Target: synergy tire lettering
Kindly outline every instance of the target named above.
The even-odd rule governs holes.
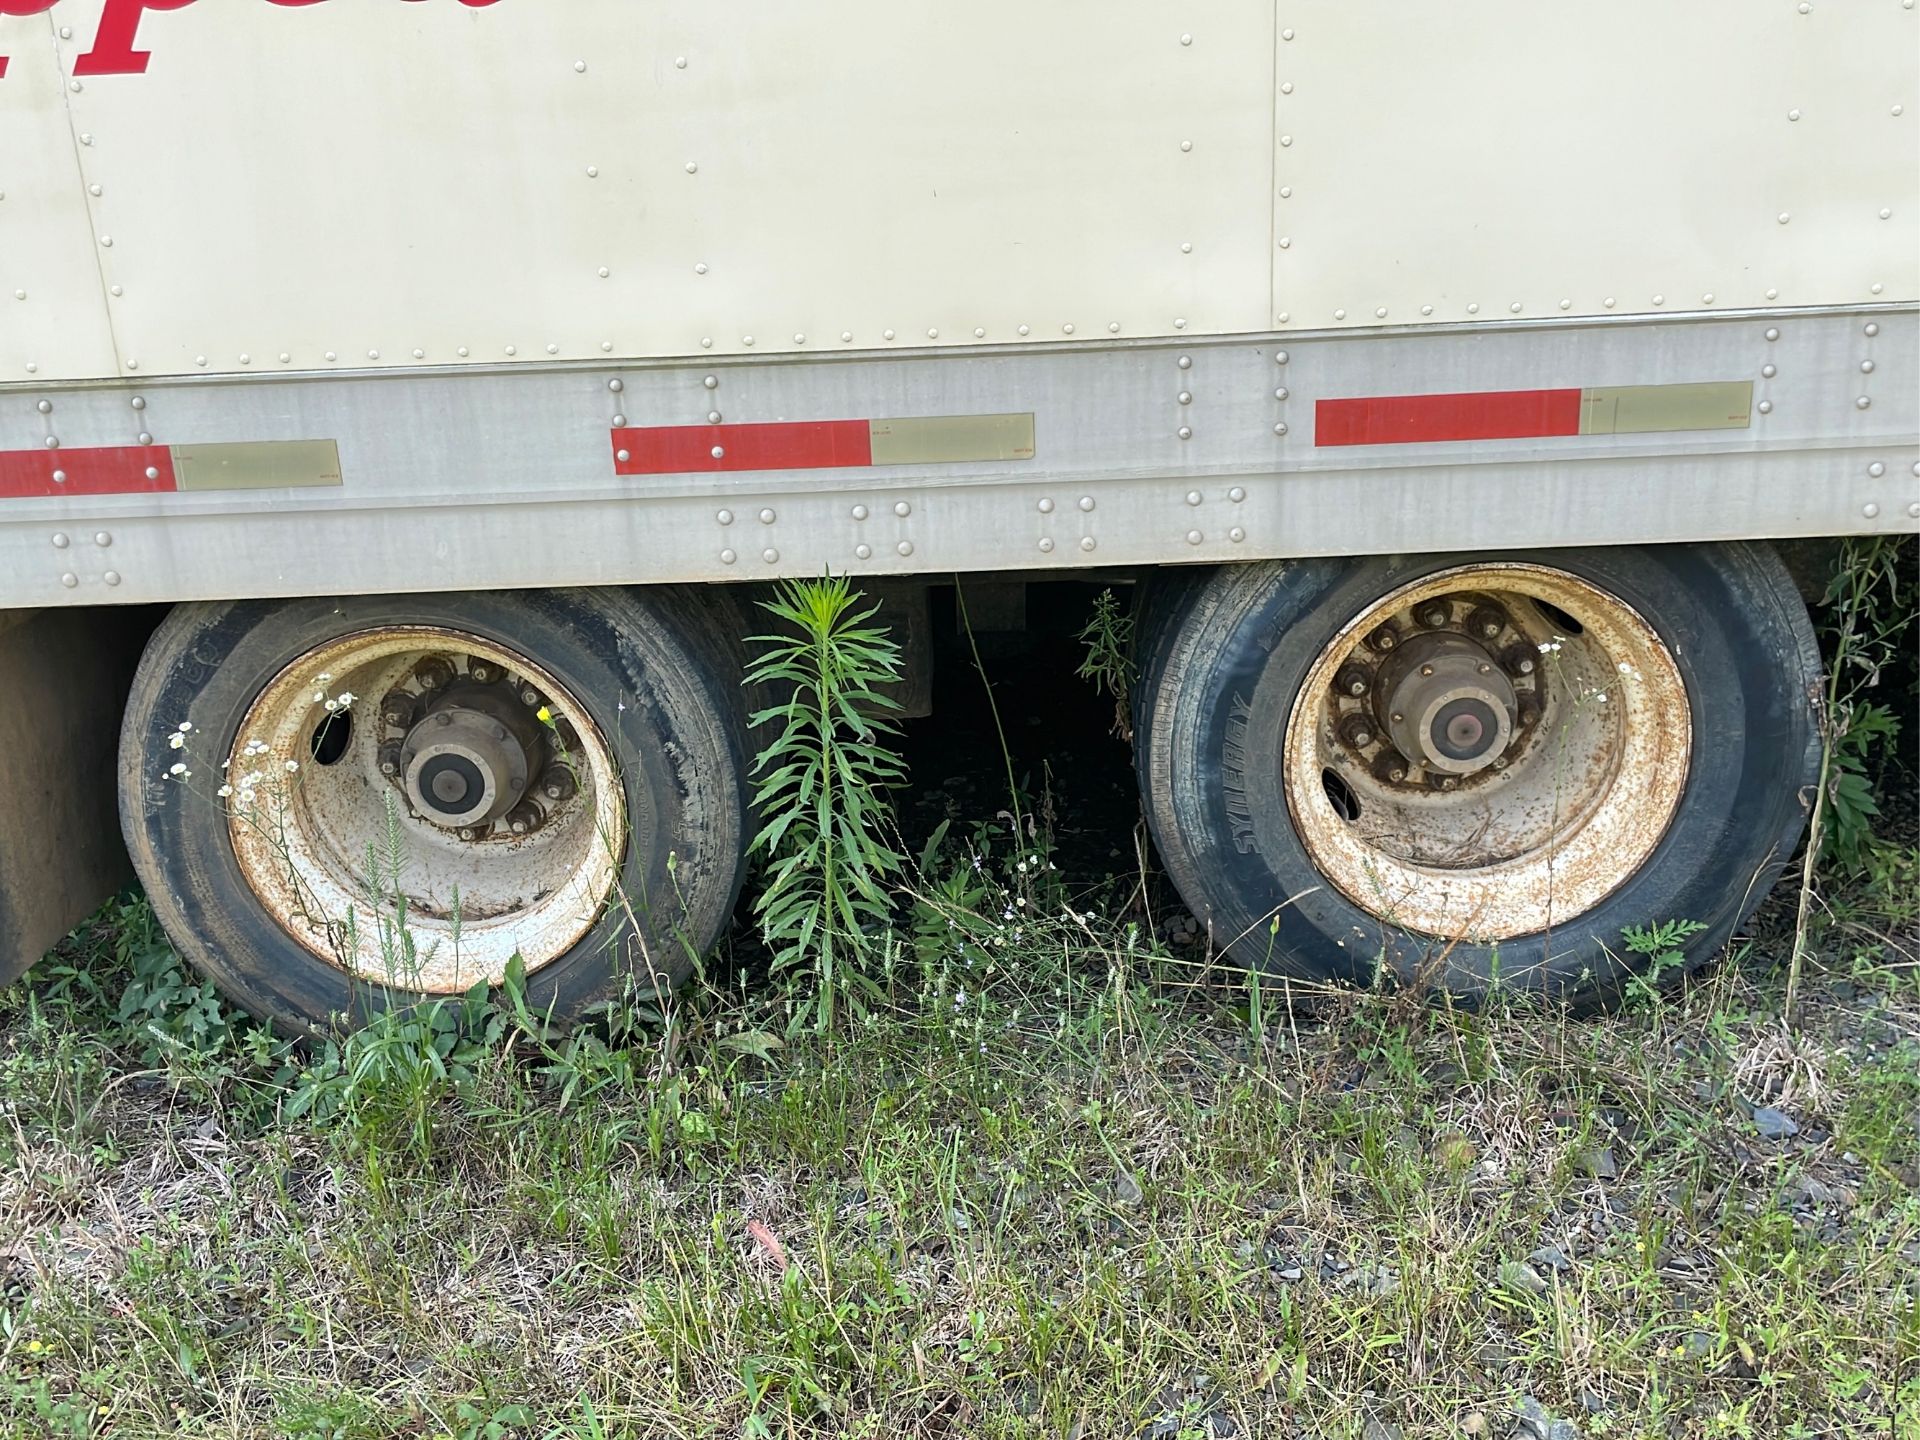
[[[1253,815],[1246,788],[1246,734],[1252,712],[1250,703],[1245,696],[1236,693],[1232,698],[1232,709],[1223,731],[1222,755],[1223,759],[1222,782],[1226,812],[1231,822],[1233,842],[1240,854],[1252,854],[1256,845]]]

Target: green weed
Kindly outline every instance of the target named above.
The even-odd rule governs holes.
[[[766,879],[754,907],[777,972],[806,972],[807,985],[793,1023],[829,1030],[843,1003],[857,1016],[881,993],[870,976],[893,919],[891,887],[905,866],[892,841],[888,789],[905,782],[904,768],[888,741],[898,730],[887,716],[899,706],[883,689],[901,673],[898,648],[883,630],[868,625],[877,607],[865,608],[844,577],[817,580],[788,582],[762,607],[789,627],[788,633],[756,637],[765,648],[749,669],[748,683],[791,688],[791,701],[753,716],[754,725],[777,720],[782,728],[755,762],[756,805],[765,818],[750,848],[768,859]]]
[[[1892,536],[1850,537],[1839,545],[1817,616],[1829,672],[1821,715],[1822,757],[1803,866],[1790,963],[1789,1010],[1793,1009],[1817,919],[1816,890],[1826,887],[1863,889],[1874,911],[1893,926],[1910,926],[1920,909],[1911,881],[1920,865],[1920,851],[1909,823],[1904,834],[1881,835],[1877,791],[1884,786],[1902,720],[1896,708],[1871,697],[1888,675],[1911,663],[1920,624],[1911,537]],[[1912,677],[1909,673],[1905,708],[1912,709]]]
[[[1130,692],[1138,671],[1134,653],[1135,616],[1118,601],[1110,587],[1096,596],[1090,617],[1077,636],[1086,653],[1076,673],[1115,701],[1115,733],[1131,740]]]

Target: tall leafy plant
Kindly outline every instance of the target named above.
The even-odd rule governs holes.
[[[765,855],[769,868],[755,910],[778,971],[811,971],[814,985],[792,1021],[796,1031],[811,1021],[822,1031],[830,1029],[841,1000],[857,1012],[880,993],[870,974],[876,950],[885,944],[892,917],[891,885],[900,877],[904,862],[894,843],[889,789],[905,782],[905,767],[891,744],[899,729],[891,717],[900,706],[883,688],[900,677],[900,649],[873,620],[878,606],[867,606],[843,576],[785,582],[762,608],[782,623],[783,632],[754,638],[764,649],[749,668],[746,681],[791,694],[786,703],[758,711],[753,723],[778,722],[781,730],[755,760],[756,804],[763,818],[751,850]]]
[[[1793,1013],[1812,926],[1816,871],[1823,858],[1832,875],[1853,878],[1876,872],[1891,879],[1891,888],[1911,891],[1912,851],[1879,838],[1874,824],[1880,817],[1873,781],[1875,769],[1883,769],[1902,724],[1896,707],[1868,698],[1903,657],[1911,656],[1917,616],[1911,541],[1901,536],[1849,537],[1839,548],[1821,606],[1823,647],[1828,661],[1828,678],[1821,715],[1822,756],[1803,865],[1786,1006]],[[1910,897],[1897,902],[1910,908]]]

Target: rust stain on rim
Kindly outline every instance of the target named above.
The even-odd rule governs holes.
[[[1342,628],[1312,666],[1292,706],[1282,747],[1283,787],[1296,828],[1316,868],[1349,900],[1388,924],[1430,935],[1485,943],[1551,930],[1591,910],[1641,869],[1667,831],[1685,788],[1693,742],[1686,690],[1672,654],[1645,620],[1627,603],[1564,571],[1531,564],[1461,565],[1385,595]],[[1327,697],[1334,678],[1375,628],[1433,598],[1466,594],[1504,600],[1538,643],[1549,697],[1543,722],[1512,764],[1450,794],[1415,791],[1377,781],[1341,742]],[[1358,816],[1345,817],[1328,792],[1329,772],[1357,799]],[[1558,628],[1541,603],[1579,620],[1578,635]]]
[[[498,985],[516,954],[530,975],[567,953],[594,927],[614,894],[628,841],[624,792],[611,750],[584,708],[557,680],[521,654],[478,636],[439,627],[383,627],[341,637],[292,661],[255,699],[238,730],[227,782],[238,792],[228,803],[228,831],[243,878],[275,923],[315,955],[371,983],[433,994],[459,994],[480,981]],[[556,808],[555,817],[534,836],[468,841],[408,813],[405,803],[378,768],[379,725],[371,722],[382,696],[424,655],[449,651],[492,662],[535,687],[577,734],[578,791]],[[346,751],[330,766],[314,757],[311,738],[329,713],[315,695],[354,693]],[[402,842],[398,856],[385,855],[390,813]],[[252,806],[241,806],[242,779],[258,775]],[[404,941],[399,931],[397,895],[406,898]],[[248,756],[249,741],[265,748]]]

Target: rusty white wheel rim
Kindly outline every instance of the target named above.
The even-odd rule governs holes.
[[[1693,737],[1685,687],[1672,655],[1650,626],[1627,603],[1563,571],[1540,565],[1494,564],[1453,568],[1392,592],[1343,627],[1316,660],[1293,706],[1283,743],[1283,780],[1289,811],[1313,864],[1344,896],[1384,922],[1426,935],[1484,943],[1548,931],[1592,909],[1639,870],[1665,834],[1684,791]],[[1394,658],[1428,635],[1448,663],[1433,665],[1431,648],[1418,655],[1437,673],[1421,680]],[[1488,626],[1496,613],[1508,623],[1493,639],[1467,632],[1476,612]],[[1454,635],[1481,645],[1492,665],[1476,679],[1471,645],[1455,644]],[[1437,602],[1447,605],[1448,621],[1432,627],[1414,617]],[[1461,761],[1444,748],[1463,737],[1472,755]],[[1374,648],[1389,624],[1399,638],[1394,649]],[[1520,671],[1528,650],[1536,657],[1532,675]],[[1368,693],[1355,697],[1356,669]],[[1490,724],[1505,706],[1505,730]],[[1438,729],[1415,729],[1424,716]]]
[[[516,954],[532,974],[568,952],[590,931],[613,896],[628,837],[624,799],[611,749],[582,706],[550,675],[526,658],[483,638],[433,627],[389,627],[340,638],[291,663],[257,698],[239,728],[222,792],[235,856],[246,883],[277,924],[313,953],[362,980],[426,993],[457,994],[481,981],[499,984]],[[498,718],[509,739],[479,758],[489,802],[512,783],[507,756],[527,762],[522,807],[480,824],[434,824],[422,804],[443,804],[472,822],[477,806],[429,799],[417,776],[431,761],[462,748],[424,730],[443,713],[415,669],[426,656],[449,664],[458,701],[445,730],[462,734],[477,713]],[[415,784],[379,768],[415,735]],[[389,724],[387,698],[413,696],[417,709],[409,724]],[[472,676],[497,672],[496,695]]]

